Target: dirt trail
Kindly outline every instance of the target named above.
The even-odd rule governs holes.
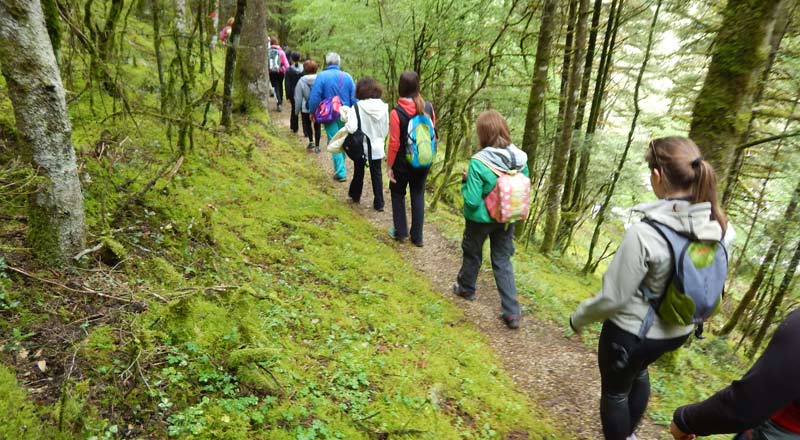
[[[486,335],[510,376],[515,380],[521,392],[525,393],[552,417],[573,439],[588,440],[603,439],[599,418],[600,385],[595,352],[580,342],[565,337],[563,331],[551,323],[529,315],[523,315],[520,330],[509,331],[500,320],[500,302],[489,263],[485,261],[477,283],[477,300],[472,302],[453,296],[451,288],[461,263],[461,251],[458,245],[446,240],[433,223],[425,223],[424,228],[424,248],[418,248],[407,242],[394,246],[404,257],[427,276],[437,290],[463,310],[467,318]],[[388,231],[392,224],[390,200],[384,163],[384,194],[387,211],[380,213],[372,209],[372,191],[367,169],[361,204],[351,204],[353,210],[368,220],[380,230]],[[644,419],[636,434],[640,440],[657,440],[670,438],[667,430]],[[347,194],[352,174],[352,161],[347,159],[348,179],[345,183],[330,181],[343,204],[350,200]],[[313,154],[324,176],[333,176],[331,157],[322,145],[320,154]],[[288,136],[290,104],[286,103],[282,113],[270,112],[270,116],[282,126]],[[308,143],[304,136],[298,144],[298,148]],[[324,130],[321,143],[325,144]],[[301,127],[298,137],[303,137]],[[523,305],[526,298],[519,298]]]

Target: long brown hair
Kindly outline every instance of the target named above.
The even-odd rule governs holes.
[[[398,84],[398,92],[400,97],[413,99],[416,107],[416,114],[419,115],[423,114],[425,105],[420,93],[419,75],[414,71],[408,70],[403,72],[400,76]]]
[[[727,227],[727,218],[718,201],[716,185],[716,174],[712,165],[704,160],[698,147],[691,139],[679,136],[673,136],[651,140],[645,158],[651,170],[658,169],[661,173],[669,187],[673,189],[690,191],[693,203],[711,202],[712,218],[719,222],[724,231]]]
[[[479,114],[476,123],[476,129],[481,147],[485,147],[490,146],[498,148],[505,148],[511,144],[510,131],[506,121],[500,113],[495,110],[488,110]]]

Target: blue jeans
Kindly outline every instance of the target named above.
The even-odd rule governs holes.
[[[488,236],[490,243],[490,251],[493,273],[500,296],[503,316],[507,318],[519,317],[521,312],[517,297],[517,293],[513,269],[510,258],[514,253],[514,224],[486,223],[475,222],[467,219],[464,230],[462,241],[463,258],[457,281],[460,289],[464,292],[471,294],[475,293],[478,274],[482,263],[482,248]]]
[[[334,177],[338,179],[342,179],[346,178],[345,153],[341,152],[341,153],[331,153],[334,167]],[[326,132],[329,143],[332,138],[345,124],[340,120],[337,121],[324,125]]]

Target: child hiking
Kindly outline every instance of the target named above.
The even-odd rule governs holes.
[[[600,416],[605,440],[622,440],[635,437],[634,432],[646,409],[650,393],[648,366],[664,354],[680,347],[695,329],[693,311],[684,317],[675,300],[690,300],[689,290],[696,291],[698,286],[683,285],[679,294],[673,274],[685,269],[676,262],[678,256],[673,249],[673,240],[689,240],[694,248],[711,246],[703,256],[706,266],[711,269],[721,267],[722,285],[727,267],[726,251],[735,234],[717,200],[715,173],[711,165],[703,159],[698,148],[692,140],[684,137],[666,137],[650,141],[646,155],[652,188],[659,200],[637,206],[633,210],[642,214],[645,220],[630,226],[604,276],[600,293],[579,305],[570,318],[570,326],[577,332],[590,323],[603,321],[598,348],[598,361],[601,378]],[[668,316],[657,304],[671,303],[680,316]],[[696,254],[680,261],[694,263]],[[712,282],[718,285],[720,281],[718,276]]]
[[[435,135],[434,128],[436,121],[435,113],[431,104],[423,99],[420,93],[419,75],[413,71],[405,71],[400,76],[398,86],[399,97],[396,107],[390,112],[389,127],[389,142],[387,160],[393,219],[393,227],[389,232],[391,237],[398,241],[405,241],[410,236],[412,243],[419,247],[423,246],[424,200],[425,183],[435,152]],[[411,219],[410,231],[407,225],[405,198],[407,187],[410,191]]]
[[[383,90],[376,80],[370,77],[364,77],[357,82],[355,94],[358,102],[348,109],[343,116],[346,121],[344,129],[353,134],[359,130],[364,133],[363,148],[365,158],[355,158],[353,177],[349,188],[348,195],[354,203],[359,203],[363,188],[363,182],[365,174],[365,167],[369,166],[373,195],[373,208],[381,213],[384,209],[384,203],[381,168],[381,160],[385,157],[384,148],[385,139],[389,131],[388,106],[381,98]]]
[[[311,90],[313,87],[317,76],[318,64],[314,61],[309,59],[304,62],[303,67],[303,76],[299,79],[295,89],[294,100],[295,106],[294,111],[300,115],[304,135],[308,138],[308,142],[307,149],[320,153],[319,147],[321,135],[321,123],[311,120],[311,114],[313,111],[308,104]]]
[[[469,166],[462,183],[462,194],[464,203],[463,212],[465,223],[461,247],[463,252],[462,265],[452,291],[457,295],[472,302],[476,296],[476,283],[483,256],[482,250],[487,237],[490,242],[492,267],[495,280],[501,299],[502,312],[501,319],[511,329],[519,328],[520,312],[513,269],[510,259],[514,252],[514,223],[501,223],[491,216],[485,200],[498,184],[500,174],[519,174],[529,183],[527,163],[527,154],[512,144],[508,126],[505,120],[497,111],[490,110],[479,114],[476,124],[476,130],[482,149],[470,159]]]

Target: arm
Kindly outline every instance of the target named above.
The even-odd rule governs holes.
[[[752,367],[741,379],[704,401],[679,408],[675,411],[673,421],[685,433],[703,435],[730,433],[737,433],[756,426],[800,396],[800,311],[794,311],[778,328],[765,351]]]
[[[581,303],[571,317],[572,326],[578,330],[590,323],[601,321],[608,318],[620,309],[636,295],[639,287],[648,272],[647,257],[647,251],[639,235],[642,227],[650,227],[643,224],[636,224],[627,230],[619,247],[612,261],[604,275],[601,290],[598,295]]]
[[[387,157],[387,163],[390,169],[392,168],[400,147],[399,134],[399,118],[396,110],[390,110],[389,123],[389,143]]]
[[[302,104],[303,100],[304,90],[307,90],[307,86],[305,81],[299,80],[295,88],[294,94],[295,108],[295,113],[297,114],[301,113],[302,109]]]
[[[317,78],[310,92],[308,100],[308,108],[310,113],[314,113],[314,112],[319,105],[322,100],[322,88],[323,82],[318,75]]]
[[[529,170],[527,164],[526,164],[521,171],[523,175],[527,176],[525,177],[530,177]]]
[[[281,65],[280,69],[278,70],[282,73],[285,73],[289,66],[290,65],[283,49],[279,49],[279,57]]]
[[[480,174],[477,167],[483,167],[483,164],[478,164],[478,160],[470,160],[469,163],[466,179],[462,186],[462,194],[464,205],[464,211],[473,212],[484,208],[483,193],[483,179]]]

